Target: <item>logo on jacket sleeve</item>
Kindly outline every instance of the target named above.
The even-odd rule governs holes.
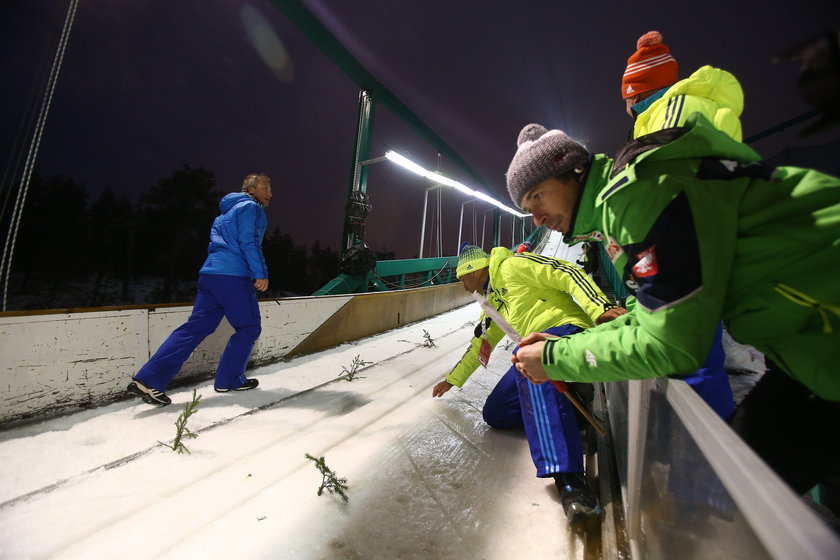
[[[605,249],[612,263],[615,264],[617,260],[624,252],[621,246],[613,236],[609,236],[607,245]]]
[[[568,244],[571,245],[586,241],[596,241],[601,242],[604,240],[604,236],[598,231],[594,231],[573,236]]]
[[[655,252],[656,245],[652,245],[652,246],[638,253],[637,256],[638,261],[632,268],[634,275],[638,278],[650,277],[658,273],[658,265]]]

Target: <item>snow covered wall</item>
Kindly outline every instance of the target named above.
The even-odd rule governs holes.
[[[123,308],[54,313],[27,313],[13,312],[0,314],[0,423],[59,413],[75,408],[102,404],[122,398],[129,379],[176,327],[185,322],[191,312],[191,305]],[[253,365],[269,364],[290,356],[309,353],[418,321],[473,301],[458,283],[442,286],[369,294],[291,298],[260,301],[263,331],[251,355]],[[199,346],[183,367],[178,382],[212,375],[232,329],[224,319],[219,328]]]

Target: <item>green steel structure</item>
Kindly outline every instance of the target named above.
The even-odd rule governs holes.
[[[360,87],[356,134],[351,165],[348,193],[348,208],[353,200],[363,199],[367,189],[367,164],[376,161],[370,159],[370,145],[376,104],[382,104],[440,153],[454,163],[480,185],[486,186],[487,182],[450,146],[368,71],[360,63],[300,0],[271,0],[276,7]],[[374,268],[365,275],[340,274],[312,295],[343,294],[396,289],[443,284],[457,281],[454,271],[458,261],[456,257],[426,258],[377,262]],[[364,224],[354,223],[349,214],[345,219],[341,248],[343,254],[353,246],[364,242]],[[493,246],[501,244],[499,210],[493,211]],[[523,237],[526,228],[524,222],[519,229]]]
[[[340,274],[311,295],[333,295],[353,293],[385,291],[446,284],[458,281],[455,275],[458,260],[457,256],[447,257],[378,261],[373,269],[365,275],[358,275]]]

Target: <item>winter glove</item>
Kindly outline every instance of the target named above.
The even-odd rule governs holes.
[[[484,329],[482,329],[482,323],[480,320],[477,324],[474,331],[474,336],[477,338],[481,337],[484,331],[490,327],[492,321],[490,317],[486,317],[484,321]]]

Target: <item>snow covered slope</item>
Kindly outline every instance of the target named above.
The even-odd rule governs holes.
[[[284,558],[435,559],[583,558],[582,538],[568,528],[552,481],[536,479],[523,433],[491,431],[480,418],[484,398],[510,364],[502,343],[494,354],[490,369],[478,371],[462,390],[454,389],[438,400],[430,392],[465,351],[479,312],[476,304],[428,320],[340,347],[248,372],[261,381],[259,390],[242,393],[215,394],[209,381],[196,387],[202,401],[187,425],[199,436],[185,442],[192,454],[179,455],[156,442],[170,442],[175,434],[174,422],[192,395],[192,387],[172,392],[173,405],[163,408],[127,401],[0,432],[0,558]],[[349,482],[349,504],[330,494],[316,495],[322,477],[305,454],[324,457],[328,466]],[[356,357],[371,363],[352,381],[337,379]],[[424,347],[426,332],[436,346]]]

